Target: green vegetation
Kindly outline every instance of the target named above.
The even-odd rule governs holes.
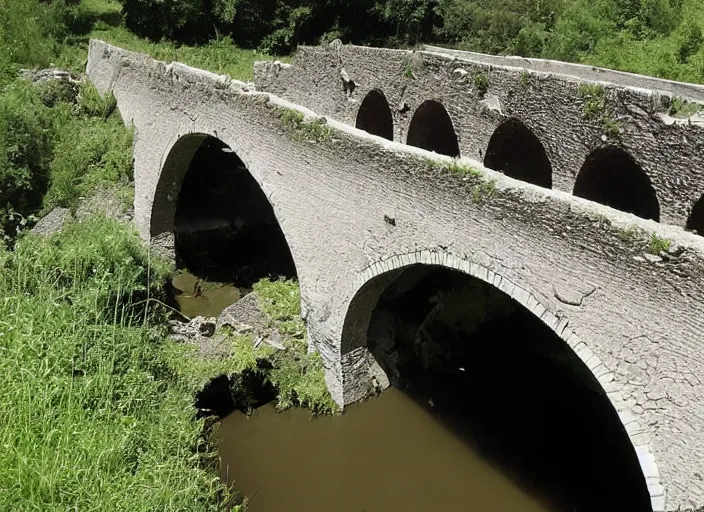
[[[236,46],[271,53],[287,53],[301,43],[314,44],[340,38],[345,42],[391,46],[404,46],[424,42],[438,43],[485,53],[510,54],[577,62],[685,81],[700,82],[704,81],[704,5],[698,0],[363,0],[352,2],[337,0],[218,0],[205,5],[199,0],[122,0],[127,27],[137,34],[158,41],[164,39],[178,43],[205,44],[219,37],[229,37]]]
[[[477,93],[480,98],[483,98],[487,92],[489,87],[489,78],[487,72],[477,72],[474,76],[474,86]]]
[[[671,100],[668,110],[669,115],[679,118],[688,118],[698,113],[702,110],[703,106],[700,103],[690,102],[679,97],[676,97]]]
[[[461,176],[465,176],[478,177],[482,175],[480,170],[463,163],[459,159],[454,159],[444,167],[451,172],[457,174]],[[438,163],[434,161],[428,160],[434,164]]]
[[[264,343],[256,348],[251,334],[238,334],[225,327],[222,332],[232,344],[232,353],[229,357],[213,361],[200,359],[197,355],[198,347],[191,345],[170,345],[170,364],[187,384],[192,394],[203,388],[215,375],[227,375],[231,382],[232,392],[240,406],[246,409],[254,403],[249,386],[252,374],[258,377],[255,381],[272,383],[277,393],[277,409],[284,410],[293,407],[306,407],[316,414],[336,414],[340,409],[330,396],[325,381],[324,367],[320,355],[316,353],[308,353],[307,333],[300,311],[300,293],[298,283],[293,280],[276,280],[264,279],[254,284],[254,290],[258,295],[262,308],[282,335],[287,347],[286,351],[280,352]]]
[[[607,106],[604,87],[598,84],[590,84],[584,83],[579,86],[578,92],[580,97],[584,99],[584,103],[582,109],[583,116],[585,120],[595,120],[600,122],[602,132],[608,137],[613,138],[617,138],[621,132],[620,124],[610,116]]]
[[[61,233],[45,239],[29,235],[18,242],[13,252],[0,251],[0,294],[0,405],[4,415],[0,428],[0,468],[0,510],[28,509],[170,511],[218,510],[217,491],[224,492],[209,467],[215,461],[202,449],[206,444],[202,421],[195,421],[192,388],[177,370],[186,362],[175,357],[163,329],[164,310],[153,299],[160,299],[170,267],[149,256],[132,228],[114,221],[96,217],[84,223],[70,225]]]
[[[671,245],[671,241],[660,237],[656,234],[654,232],[651,236],[650,241],[648,248],[650,253],[658,255],[662,252],[669,252]]]
[[[278,391],[277,407],[281,410],[295,406],[306,407],[318,414],[332,414],[338,412],[338,407],[330,396],[326,385],[322,359],[318,353],[307,353],[308,346],[306,326],[301,318],[300,303],[300,291],[297,282],[290,280],[273,281],[265,279],[255,284],[254,291],[258,293],[264,310],[274,321],[289,345],[293,354],[287,352],[274,354],[272,358],[274,366],[268,377]]]
[[[526,89],[530,86],[531,82],[531,75],[527,70],[523,70],[521,73],[520,78],[521,88]]]
[[[279,111],[279,118],[283,126],[292,133],[295,140],[300,141],[307,140],[305,141],[322,142],[332,139],[332,129],[326,123],[325,119],[321,118],[316,119],[306,122],[305,117],[301,112],[280,106]]]
[[[472,192],[472,199],[474,203],[480,204],[486,199],[491,198],[495,196],[497,191],[495,182],[492,179],[487,181],[483,181],[473,187]]]
[[[595,84],[581,83],[578,92],[580,97],[585,100],[583,107],[583,117],[589,120],[598,119],[604,115],[606,108],[605,93],[604,89],[601,85]]]
[[[412,62],[410,56],[406,55],[402,58],[401,71],[401,75],[408,79],[415,79],[415,74],[413,69]]]
[[[71,102],[70,94],[55,81],[41,87],[34,87],[26,80],[17,78],[0,87],[0,235],[9,241],[35,216],[57,206],[75,207],[80,196],[86,196],[106,184],[130,182],[132,172],[132,132],[125,128],[115,108],[115,99],[111,96],[102,99],[92,86],[84,84],[79,87],[76,103]]]

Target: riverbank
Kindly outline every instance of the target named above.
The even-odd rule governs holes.
[[[0,304],[0,406],[4,412],[0,431],[0,477],[0,510],[60,508],[82,510],[216,510],[220,485],[208,470],[202,421],[195,421],[192,390],[174,368],[164,326],[165,312],[153,300],[163,298],[163,287],[171,269],[149,255],[133,230],[121,222],[97,216],[82,223],[71,223],[61,232],[49,237],[29,236],[19,241],[13,252],[1,251]]]
[[[300,405],[325,414],[335,409],[325,386],[320,356],[306,353],[306,329],[300,317],[300,298],[296,281],[262,280],[254,286],[262,308],[281,335],[287,350],[275,350],[265,343],[256,349],[253,335],[224,327],[216,332],[230,348],[220,357],[198,357],[199,346],[169,339],[169,309],[165,307],[165,285],[174,269],[149,253],[129,224],[97,215],[78,222],[69,220],[62,231],[49,236],[29,235],[18,241],[14,250],[0,252],[0,294],[0,405],[4,411],[0,434],[0,445],[12,448],[0,451],[0,510],[15,510],[19,503],[26,509],[52,507],[98,510],[128,509],[133,510],[218,510],[228,493],[217,477],[217,461],[205,425],[213,425],[207,414],[198,415],[194,403],[199,392],[218,376],[227,375],[233,396],[245,397],[254,392],[242,377],[255,372],[259,382],[272,384],[279,410]],[[236,408],[248,408],[241,398]]]

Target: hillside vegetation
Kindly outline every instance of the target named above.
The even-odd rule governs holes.
[[[318,43],[340,38],[345,42],[394,46],[430,42],[442,43],[481,52],[539,57],[585,63],[685,81],[700,82],[704,79],[704,4],[699,0],[211,0],[120,0],[123,5],[126,26],[137,34],[156,40],[164,39],[187,44],[202,44],[214,38],[228,36],[237,46],[275,53],[289,53],[298,43]]]

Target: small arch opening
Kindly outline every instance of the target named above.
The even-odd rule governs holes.
[[[552,167],[550,161],[542,144],[535,134],[518,119],[509,119],[500,125],[495,131],[490,140],[484,160],[484,166],[499,171],[513,178],[547,188],[552,188]]]
[[[615,146],[610,146],[593,150],[586,159],[577,177],[573,192],[575,196],[582,197],[643,218],[660,221],[660,208],[656,193],[649,178],[645,172],[625,150]]]
[[[212,281],[233,283],[236,287],[247,288],[260,279],[266,277],[296,278],[296,270],[291,251],[268,199],[241,159],[224,142],[209,136],[203,138],[187,164],[180,166],[186,168],[177,198],[173,222],[176,262],[196,276]]]
[[[454,129],[452,121],[446,109],[440,102],[433,100],[425,100],[418,108],[414,114],[410,124],[407,139],[407,144],[416,147],[452,157],[460,157],[460,152],[457,135]]]
[[[698,201],[694,205],[687,221],[686,229],[692,231],[701,236],[704,236],[704,195],[702,195]]]
[[[593,373],[563,340],[528,309],[492,285],[456,270],[434,265],[415,264],[378,275],[366,283],[351,302],[343,329],[342,355],[366,346],[392,385],[426,406],[426,410],[453,434],[527,493],[546,505],[546,510],[627,510],[652,512],[650,496],[637,454],[619,415]]]
[[[374,89],[367,94],[359,108],[356,120],[356,128],[363,130],[369,133],[392,141],[394,137],[393,116],[389,104],[384,94],[379,89]]]

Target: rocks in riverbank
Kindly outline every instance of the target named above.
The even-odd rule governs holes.
[[[74,76],[68,71],[57,68],[49,68],[47,69],[36,70],[24,69],[20,70],[20,76],[25,79],[30,81],[40,89],[42,102],[48,106],[52,107],[61,100],[70,103],[76,103],[79,91],[79,84],[83,81],[79,78]]]
[[[49,212],[47,215],[40,219],[37,223],[31,230],[32,233],[45,236],[49,236],[59,232],[62,230],[65,223],[71,216],[70,210],[61,207],[57,207]]]
[[[204,358],[225,357],[232,355],[232,347],[225,336],[217,331],[224,327],[229,328],[236,334],[242,335],[247,334],[253,337],[255,348],[265,343],[279,350],[285,350],[283,338],[271,319],[262,309],[259,304],[259,298],[256,292],[252,292],[227,308],[217,317],[206,318],[199,316],[186,323],[178,321],[171,321],[172,331],[171,338],[176,341],[196,344],[199,348],[199,355]]]
[[[100,190],[92,196],[81,199],[74,215],[69,208],[56,207],[38,221],[30,231],[31,233],[44,236],[49,236],[61,231],[68,220],[74,219],[80,222],[96,214],[102,214],[109,218],[127,221],[133,220],[133,207],[121,198],[121,188],[117,186],[106,190]]]

